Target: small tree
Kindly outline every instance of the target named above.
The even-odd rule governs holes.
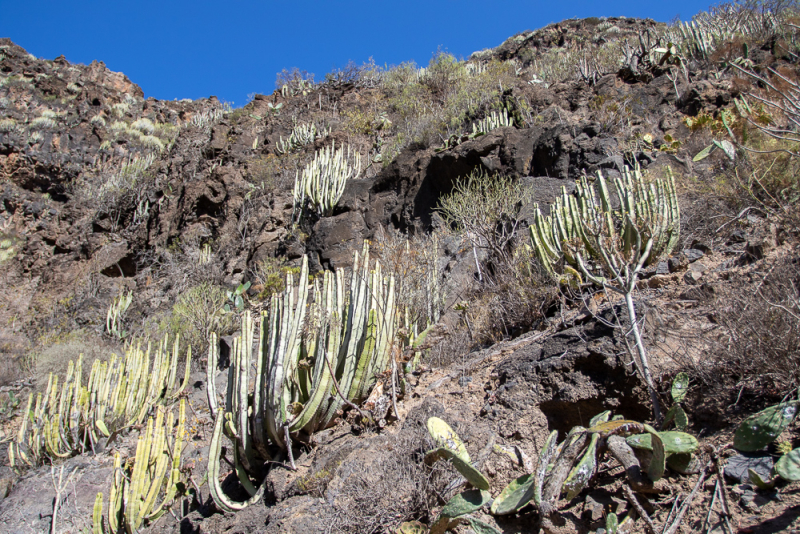
[[[482,170],[475,170],[466,178],[457,182],[452,192],[440,200],[439,212],[447,224],[466,234],[473,249],[480,278],[483,279],[477,259],[477,248],[486,249],[494,258],[509,262],[512,255],[511,245],[521,223],[523,207],[530,201],[530,191],[526,189],[523,183],[510,177],[489,174]]]
[[[554,267],[562,257],[594,284],[622,295],[625,301],[637,355],[632,355],[635,365],[647,384],[651,396],[655,420],[661,419],[657,394],[651,377],[646,349],[641,339],[633,297],[641,270],[672,250],[678,241],[680,216],[673,176],[670,171],[666,181],[658,179],[646,184],[638,168],[632,171],[627,169],[614,182],[619,201],[619,209],[612,208],[612,199],[602,174],[598,171],[597,188],[593,187],[585,176],[578,181],[576,194],[570,197],[562,187],[562,194],[551,207],[551,216],[543,217],[537,206],[534,224],[531,228],[532,239],[538,255],[545,268],[555,275]]]

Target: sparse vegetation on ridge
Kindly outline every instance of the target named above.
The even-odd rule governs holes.
[[[790,529],[797,479],[798,299],[797,73],[800,55],[796,4],[735,2],[671,24],[624,18],[571,19],[517,35],[464,61],[439,50],[426,65],[350,65],[319,80],[297,69],[280,73],[275,90],[235,109],[212,98],[169,102],[146,98],[123,74],[32,57],[8,40],[0,44],[4,71],[0,75],[0,268],[7,291],[0,293],[0,426],[14,466],[0,466],[0,521],[12,529],[110,530],[311,532],[424,532],[509,531],[584,532],[685,531]],[[191,365],[164,344],[150,353],[131,342],[148,337],[176,336],[195,356]],[[97,414],[115,397],[101,393],[107,381],[133,390],[114,418]],[[366,241],[376,263],[353,255]],[[606,421],[611,410],[637,421]]]

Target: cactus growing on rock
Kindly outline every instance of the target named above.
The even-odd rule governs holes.
[[[135,457],[124,464],[118,451],[114,458],[114,472],[109,492],[107,520],[110,532],[115,533],[123,530],[129,534],[138,533],[143,525],[155,521],[167,511],[179,494],[186,489],[180,467],[186,416],[186,400],[181,398],[177,425],[171,440],[173,415],[162,408],[158,409],[155,421],[150,417],[146,425],[146,430],[138,438]],[[103,533],[102,508],[102,493],[98,493],[95,503],[93,517],[93,530],[95,534]]]
[[[127,426],[141,423],[154,406],[174,401],[187,386],[191,367],[191,348],[187,352],[184,378],[176,389],[179,343],[175,338],[171,349],[166,338],[154,348],[149,344],[144,350],[140,344],[127,346],[124,358],[118,359],[115,354],[107,361],[94,360],[88,384],[82,385],[82,355],[75,364],[69,363],[66,377],[59,389],[59,377],[50,373],[44,394],[29,395],[26,411],[16,439],[9,447],[10,465],[37,465],[48,459],[68,457],[92,448],[102,436],[107,437]]]
[[[391,352],[397,322],[393,277],[385,279],[378,261],[370,270],[369,250],[366,242],[362,254],[355,253],[349,288],[343,271],[327,272],[313,282],[313,291],[309,290],[307,257],[303,258],[299,280],[296,287],[291,274],[287,274],[286,288],[281,296],[273,296],[269,313],[262,314],[257,341],[254,345],[255,325],[248,312],[243,315],[242,336],[235,341],[229,375],[225,409],[216,407],[216,399],[209,400],[216,419],[209,461],[209,480],[215,502],[225,510],[239,510],[261,495],[249,477],[258,475],[258,459],[271,459],[267,446],[273,444],[291,453],[291,435],[301,432],[308,434],[330,425],[342,412],[342,407],[364,400],[378,376],[391,367]],[[223,431],[234,443],[234,462],[239,479],[252,498],[248,501],[236,502],[226,496],[219,485],[218,476]],[[255,391],[249,396],[250,370],[255,367]],[[209,368],[216,367],[216,350],[209,352]]]
[[[356,178],[361,171],[361,158],[358,151],[351,155],[351,150],[349,146],[336,149],[335,142],[325,148],[316,152],[312,161],[303,169],[302,173],[297,172],[294,188],[294,199],[295,211],[304,209],[307,200],[319,216],[330,216],[344,190],[347,180]]]
[[[554,265],[562,259],[574,267],[589,281],[624,296],[638,357],[631,355],[650,392],[655,419],[661,420],[659,401],[650,372],[646,351],[640,335],[633,298],[641,270],[672,250],[678,241],[680,217],[673,175],[669,172],[667,181],[658,179],[646,184],[639,168],[632,171],[627,169],[614,182],[620,206],[617,210],[612,207],[612,198],[602,173],[598,172],[597,187],[590,185],[586,175],[578,181],[575,195],[568,195],[565,188],[551,208],[551,216],[543,217],[537,205],[533,224],[530,230],[534,247],[542,266],[555,276]]]

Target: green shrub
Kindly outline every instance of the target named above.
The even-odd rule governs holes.
[[[259,261],[252,267],[251,272],[253,280],[255,281],[254,288],[259,291],[256,299],[268,301],[272,295],[282,292],[285,288],[285,282],[286,274],[298,275],[299,268],[289,266],[285,258],[278,258],[268,257]]]
[[[209,334],[213,332],[223,335],[231,333],[236,323],[234,314],[224,312],[223,308],[228,301],[225,288],[208,282],[204,282],[190,288],[179,296],[173,307],[171,316],[161,328],[174,335],[179,335],[186,344],[191,345],[194,354],[203,354],[207,346]]]
[[[511,257],[511,245],[521,224],[523,207],[530,202],[531,193],[521,181],[476,169],[467,177],[456,183],[452,192],[440,199],[439,212],[446,222],[457,232],[466,236],[472,247],[486,249],[493,258],[507,260]]]

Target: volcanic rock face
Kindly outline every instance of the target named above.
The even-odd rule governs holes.
[[[123,341],[106,333],[106,314],[114,298],[130,290],[135,296],[127,318],[132,335],[159,337],[175,330],[175,303],[202,283],[223,289],[253,280],[252,303],[307,254],[312,271],[347,268],[365,240],[378,241],[394,231],[417,237],[445,228],[437,207],[459,182],[478,169],[520,180],[545,213],[563,188],[570,194],[581,175],[617,177],[625,166],[638,165],[658,176],[667,166],[678,176],[710,177],[734,164],[719,151],[701,162],[691,159],[712,140],[699,123],[730,107],[743,82],[698,69],[683,77],[668,65],[624,65],[567,75],[551,82],[527,75],[543,60],[647,35],[661,26],[652,21],[616,18],[564,22],[513,37],[497,48],[474,54],[475,80],[487,64],[506,78],[469,94],[482,104],[457,110],[459,134],[493,109],[506,109],[514,123],[475,135],[451,135],[453,126],[437,116],[408,119],[411,110],[401,84],[368,76],[338,76],[298,90],[291,80],[271,95],[258,95],[242,109],[231,110],[216,99],[161,101],[149,98],[123,74],[109,71],[101,61],[87,66],[35,58],[7,39],[0,39],[0,270],[0,402],[13,392],[19,397],[43,388],[48,371],[64,371],[67,360],[87,351],[119,351]],[[469,284],[477,278],[474,265],[487,257],[449,234],[434,261],[450,293],[437,331],[439,352],[454,351],[443,370],[432,364],[411,375],[396,420],[380,432],[342,414],[338,425],[310,437],[297,451],[298,472],[275,463],[267,475],[264,501],[233,516],[217,513],[206,486],[185,503],[177,522],[167,515],[151,532],[317,532],[333,526],[346,532],[374,532],[429,514],[443,504],[435,498],[455,476],[450,467],[427,471],[422,461],[431,444],[424,427],[429,416],[443,417],[456,429],[496,489],[525,473],[548,431],[566,432],[605,410],[644,422],[650,415],[647,392],[632,370],[622,310],[612,303],[600,311],[592,299],[564,290],[559,302],[544,304],[542,331],[494,346],[479,346],[469,321]],[[733,268],[756,268],[782,245],[786,232],[776,227],[751,232],[761,222],[753,210],[725,243],[734,260],[715,266],[712,246],[692,239],[642,276],[641,288],[661,292],[680,284],[684,291],[674,306],[636,304],[649,328],[648,341],[675,328],[676,307],[712,299]],[[365,158],[364,172],[348,182],[330,217],[304,212],[293,201],[297,174],[327,144],[349,145]],[[48,531],[55,491],[48,466],[22,475],[0,467],[0,522],[8,532]],[[65,460],[65,472],[74,474],[60,518],[80,530],[88,527],[95,493],[106,490],[112,473],[109,455],[99,451]],[[208,455],[209,419],[205,405],[205,371],[194,371],[189,401],[197,413],[185,458],[199,484]],[[327,133],[289,151],[282,148],[295,127],[312,123]],[[775,46],[752,47],[751,60],[765,65],[779,62]],[[438,99],[457,79],[426,80],[426,91]],[[529,512],[500,525],[516,531],[533,523]],[[113,445],[129,457],[135,448],[135,431]],[[233,495],[244,492],[232,471],[222,486]],[[505,324],[495,339],[520,334],[519,324]],[[533,203],[523,206],[521,236],[534,214]],[[460,352],[456,347],[458,327],[469,340]],[[600,522],[603,495],[589,515]],[[447,99],[439,99],[435,112],[447,114]],[[225,372],[216,384],[224,392]]]

